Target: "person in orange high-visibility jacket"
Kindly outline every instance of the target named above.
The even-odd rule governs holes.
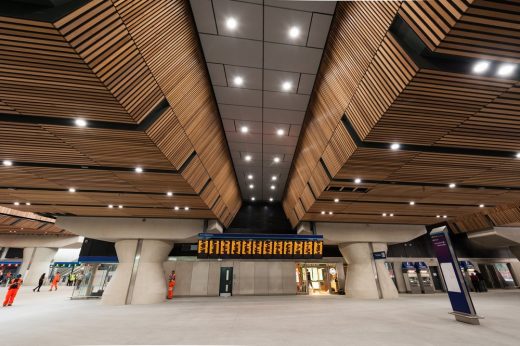
[[[176,278],[175,271],[172,271],[172,272],[169,277],[168,290],[167,300],[168,299],[172,299],[173,297],[173,293],[174,287],[176,283]]]
[[[52,291],[53,286],[57,291],[58,284],[61,277],[61,275],[58,271],[51,282],[50,291]]]
[[[20,287],[22,286],[23,280],[21,279],[22,275],[18,274],[15,279],[13,279],[9,286],[5,299],[3,303],[3,307],[12,305]]]

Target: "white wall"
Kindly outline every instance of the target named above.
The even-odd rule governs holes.
[[[54,262],[73,262],[78,260],[80,251],[82,249],[75,249],[59,248],[54,258]]]
[[[164,262],[165,275],[168,276],[172,270],[176,270],[176,284],[174,294],[178,296],[218,296],[219,292],[220,270],[221,267],[233,267],[233,295],[283,295],[296,294],[296,284],[295,273],[296,263],[291,261],[266,261],[228,260],[226,261],[170,261]]]

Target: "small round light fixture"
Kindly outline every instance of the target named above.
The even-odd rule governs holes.
[[[392,217],[395,215],[392,213],[390,213],[389,216]]]
[[[274,200],[271,196],[269,199],[269,202],[273,202]]]
[[[235,18],[231,17],[226,20],[226,27],[231,30],[233,30],[237,28],[238,24],[237,20]]]
[[[294,26],[290,28],[288,33],[290,38],[296,39],[295,38],[299,37],[300,33],[300,29],[298,27]]]
[[[333,215],[333,212],[331,211],[328,212],[329,215]]]
[[[189,211],[190,208],[187,206],[185,206],[184,209],[185,211]]]
[[[399,150],[400,148],[400,144],[398,143],[393,143],[390,145],[390,149],[393,150]]]
[[[520,160],[520,152],[519,152],[516,154],[516,158],[519,158]]]
[[[112,209],[114,207],[111,203],[110,205],[109,203],[108,208]]]
[[[271,185],[270,188],[271,190],[275,190],[276,188],[276,186],[275,185]]]
[[[277,176],[272,176],[271,180],[273,181],[277,181]]]
[[[251,174],[250,173],[247,177],[248,180],[252,180],[253,179],[253,175]]]
[[[177,211],[180,209],[178,206],[174,206],[174,210]]]
[[[172,197],[173,196],[173,192],[169,191],[165,194],[169,197]]]
[[[382,213],[382,216],[385,217],[387,216],[387,213]]]
[[[286,132],[282,129],[278,129],[276,132],[277,135],[279,136],[283,136],[285,133]]]
[[[233,80],[234,85],[237,86],[242,86],[243,84],[243,78],[239,76],[236,76]]]
[[[75,193],[76,191],[77,190],[73,187],[71,187],[67,190],[71,193]]]
[[[490,62],[488,61],[478,61],[478,62],[474,64],[472,71],[477,74],[481,74],[485,72],[489,69],[490,65]]]
[[[252,160],[252,156],[250,155],[246,155],[244,158],[244,160],[249,162],[250,161]]]
[[[14,163],[10,160],[3,160],[3,162],[2,162],[4,166],[12,166],[13,164]]]
[[[456,184],[454,183],[450,183],[449,186],[449,188],[453,188],[452,189],[456,187]]]
[[[339,199],[337,198],[335,198],[334,201],[335,203],[339,203]]]
[[[363,181],[359,178],[355,178],[357,179],[354,179],[354,183],[357,184],[359,184]]]
[[[249,187],[250,189],[254,189],[254,185],[252,184],[250,184]]]
[[[86,127],[87,125],[87,123],[85,119],[83,119],[79,118],[75,120],[75,125],[79,127]]]
[[[123,205],[118,205],[118,208],[121,209],[123,208]]]
[[[275,162],[273,163],[278,163],[282,160],[278,157],[274,157],[273,161]]]
[[[257,199],[255,197],[251,197],[251,201],[255,201]]]
[[[447,218],[447,215],[443,215],[443,218]]]
[[[16,206],[19,206],[20,204],[20,203],[16,201],[17,202],[12,203]]]
[[[282,90],[285,91],[290,91],[292,87],[292,83],[288,81],[282,83]]]
[[[512,75],[515,71],[516,69],[516,65],[512,64],[501,64],[498,69],[497,71],[497,75],[501,77],[508,77]]]
[[[135,170],[136,173],[143,173],[143,168],[141,167],[136,167]]]
[[[479,206],[480,208],[484,208],[486,206],[484,204],[480,204]]]
[[[409,204],[413,206],[414,204],[415,206],[415,201],[410,201]]]
[[[243,126],[240,128],[240,132],[245,134],[246,133],[247,133],[249,132],[249,128],[247,126]]]
[[[440,218],[441,216],[440,215],[436,215],[436,218]]]
[[[26,202],[25,204],[26,206],[30,206],[32,204],[30,202]]]
[[[321,215],[325,215],[327,213],[325,211],[321,211]]]

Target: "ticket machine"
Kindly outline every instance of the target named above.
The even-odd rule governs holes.
[[[415,264],[414,264],[418,277],[418,279],[422,293],[434,293],[435,290],[434,287],[429,268],[428,267],[425,262],[415,262]]]
[[[421,294],[421,289],[418,276],[413,262],[403,262],[402,266],[402,270],[405,283],[406,289],[408,293],[417,294]]]

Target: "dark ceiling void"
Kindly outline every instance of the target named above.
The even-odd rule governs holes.
[[[236,216],[225,232],[228,233],[244,233],[267,234],[294,234],[295,231],[290,224],[286,216],[280,203],[272,202],[252,202],[254,203],[244,202],[241,207]]]
[[[49,22],[53,22],[61,18],[76,9],[91,1],[92,0],[2,0],[0,3],[0,16],[12,17],[17,18]]]

